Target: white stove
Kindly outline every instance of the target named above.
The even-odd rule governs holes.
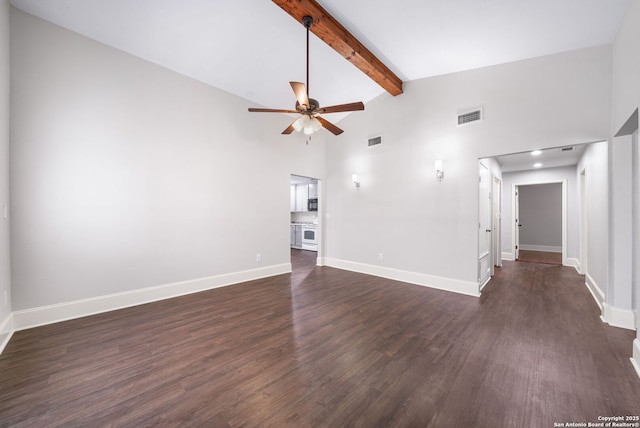
[[[317,251],[318,239],[317,224],[304,224],[302,227],[302,249],[307,250],[313,251]]]

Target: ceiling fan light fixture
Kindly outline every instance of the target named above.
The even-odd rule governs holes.
[[[294,122],[293,125],[294,129],[298,132],[302,131],[304,129],[308,126],[310,118],[306,115],[303,115]]]
[[[310,135],[316,132],[322,128],[322,124],[317,118],[307,115],[303,115],[295,121],[292,125],[294,129],[298,132],[302,131],[306,135]]]
[[[312,117],[310,121],[310,125],[313,130],[313,132],[317,132],[318,131],[322,128],[322,124],[321,123],[316,117]]]

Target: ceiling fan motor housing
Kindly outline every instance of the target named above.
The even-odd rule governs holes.
[[[314,111],[320,107],[319,103],[316,99],[309,98],[309,103],[310,105],[308,109],[303,109],[300,104],[297,100],[296,102],[296,110],[303,112],[310,113]]]

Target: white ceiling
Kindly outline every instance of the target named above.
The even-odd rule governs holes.
[[[305,81],[305,28],[269,0],[10,0],[15,7],[91,38],[250,100],[251,104],[277,108],[293,108],[295,100],[288,81]],[[393,0],[319,0],[322,5],[401,78],[406,81],[566,51],[611,43],[614,39],[630,0]],[[319,40],[311,34],[310,95],[324,106],[356,101],[368,102],[385,91]],[[340,115],[332,115],[329,120],[339,121]]]
[[[529,170],[540,168],[550,168],[577,165],[579,160],[587,145],[582,143],[581,145],[568,146],[542,150],[537,155],[533,155],[532,152],[527,152],[504,155],[495,158],[501,166],[502,173],[509,172]],[[537,163],[542,165],[539,167],[533,167]]]

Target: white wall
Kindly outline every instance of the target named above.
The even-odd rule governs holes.
[[[632,114],[640,105],[640,52],[640,2],[635,1],[630,3],[626,14],[613,46],[613,102],[611,126],[611,134],[615,135]],[[634,297],[635,325],[637,329],[637,336],[633,348],[633,358],[637,371],[640,376],[640,285],[639,279],[640,254],[636,251],[631,255],[633,285],[632,290]],[[631,166],[631,174],[635,179],[634,184],[632,205],[638,208],[638,191],[640,174],[638,170],[640,166],[638,158],[638,139],[636,134],[635,139],[631,143],[634,160]],[[636,250],[640,247],[639,236],[637,229],[631,247]],[[614,172],[619,166],[617,161],[611,165]],[[624,208],[613,205],[613,212]],[[628,292],[628,284],[625,290],[620,290],[618,294]],[[638,220],[636,216],[634,224],[638,227]],[[615,223],[611,223],[611,228],[615,230]]]
[[[640,61],[640,2],[631,1],[624,19],[613,46],[613,106],[612,131],[614,135],[626,121],[635,109],[640,106]]]
[[[4,347],[4,343],[8,339],[11,329],[10,322],[11,308],[10,299],[11,295],[10,278],[10,255],[9,232],[9,219],[4,219],[3,206],[9,207],[9,147],[10,135],[9,124],[10,120],[9,113],[9,90],[10,86],[9,57],[9,12],[10,8],[8,0],[0,0],[0,350]],[[7,301],[5,305],[5,292],[7,297]]]
[[[289,263],[289,182],[291,173],[324,178],[324,139],[319,133],[308,146],[300,135],[284,136],[280,134],[292,119],[284,115],[248,114],[249,102],[12,9],[11,15],[12,79],[12,150],[11,155],[13,304],[17,311],[179,282],[275,266],[281,268]],[[260,263],[256,261],[256,253],[263,255]]]
[[[567,186],[567,242],[566,255],[572,265],[576,264],[579,257],[580,232],[579,225],[579,203],[577,179],[575,165],[566,167],[550,168],[513,172],[503,172],[503,190],[502,223],[504,225],[502,233],[502,246],[505,257],[512,260],[514,259],[512,243],[513,237],[512,225],[514,224],[513,212],[513,185],[527,185],[545,183],[560,183],[566,180]]]
[[[520,248],[543,251],[554,251],[561,252],[562,246],[562,183],[550,183],[549,184],[527,185],[519,186],[520,224]]]
[[[636,313],[636,327],[640,336],[640,244],[640,148],[638,138],[638,131],[633,136],[633,225],[632,262],[632,274],[634,302],[633,307]]]
[[[477,159],[516,152],[596,141],[608,138],[611,86],[611,53],[609,47],[599,47],[405,83],[405,94],[395,97],[384,95],[367,104],[365,111],[350,115],[342,123],[349,132],[343,141],[327,143],[328,225],[327,254],[330,258],[373,266],[379,266],[470,282],[477,282],[478,179],[477,174]],[[472,125],[456,127],[456,116],[459,111],[478,106],[484,107],[484,121]],[[445,177],[441,183],[436,180],[433,165],[434,159],[444,160]],[[367,147],[367,136],[383,134],[383,144],[371,148]],[[360,174],[362,185],[358,192],[349,180],[353,172]],[[377,259],[380,252],[384,253],[384,262]]]
[[[609,272],[607,292],[607,303],[612,306],[628,310],[632,309],[632,252],[633,222],[632,216],[633,196],[632,185],[633,149],[631,135],[615,138],[609,146],[609,214],[610,218],[609,227]]]
[[[608,272],[608,248],[609,244],[608,223],[609,219],[608,210],[609,201],[608,186],[608,142],[603,142],[588,145],[578,164],[577,173],[581,174],[585,170],[586,198],[586,215],[588,232],[587,237],[587,264],[586,281],[591,286],[595,286],[606,295],[608,284],[607,278]]]
[[[632,263],[633,291],[634,299],[633,306],[633,310],[635,318],[636,338],[633,343],[632,362],[639,376],[640,376],[640,259],[640,163],[640,145],[638,137],[638,130],[633,136],[633,150],[634,154],[633,173],[633,181],[634,179],[633,190],[634,197],[633,204],[633,216],[634,220],[633,227],[633,257],[634,263]]]

